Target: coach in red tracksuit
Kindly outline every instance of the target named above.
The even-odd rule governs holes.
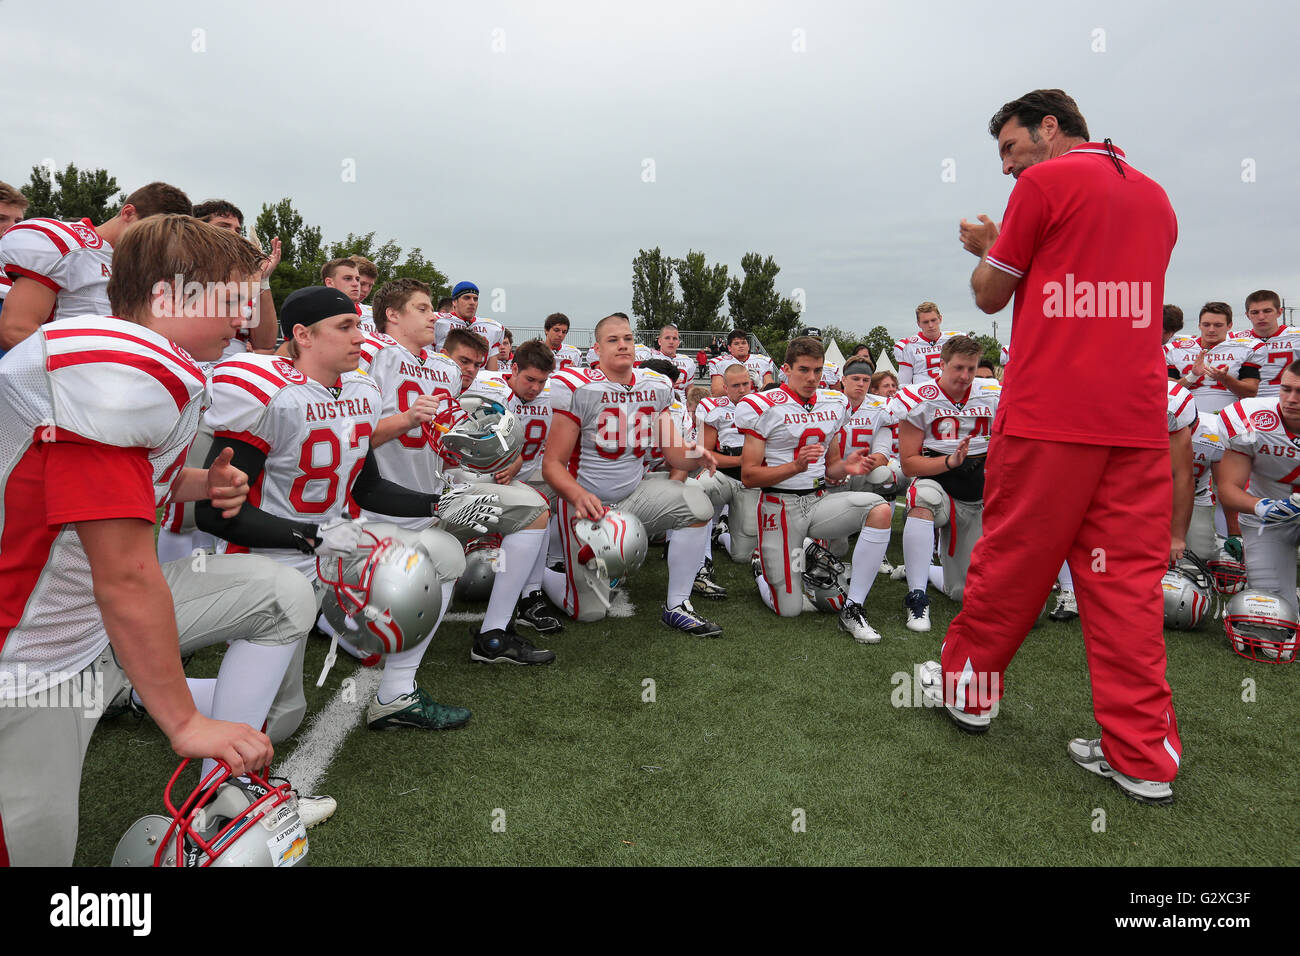
[[[947,711],[964,730],[986,729],[991,704],[1001,696],[1003,672],[1039,615],[1063,559],[1072,567],[1101,739],[1071,741],[1070,754],[1084,768],[1113,779],[1126,794],[1144,802],[1170,803],[1181,750],[1166,671],[1160,581],[1169,560],[1172,490],[1166,403],[1166,370],[1161,347],[1164,278],[1178,227],[1164,189],[1134,168],[1110,142],[1090,142],[1086,123],[1073,99],[1060,90],[1037,90],[1005,105],[989,123],[1006,172],[1017,178],[1002,222],[961,223],[962,244],[982,259],[970,279],[978,307],[995,314],[1014,296],[1014,361],[1007,368],[987,460],[983,534],[974,550],[961,612],[949,627],[941,659]]]

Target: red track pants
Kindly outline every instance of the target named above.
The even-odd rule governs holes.
[[[1039,615],[1064,558],[1070,560],[1091,678],[1095,718],[1102,728],[1102,748],[1110,765],[1129,776],[1157,782],[1174,779],[1182,752],[1166,672],[1161,579],[1168,563],[1172,498],[1171,468],[1168,451],[1044,441],[996,434],[987,458],[983,534],[974,548],[961,611],[947,630],[942,658],[948,701],[978,714],[1001,697],[1004,671]]]

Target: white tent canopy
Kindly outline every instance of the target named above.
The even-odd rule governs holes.
[[[889,371],[897,375],[897,371],[892,362],[890,357],[891,353],[891,349],[884,349],[881,353],[876,363],[876,372]]]

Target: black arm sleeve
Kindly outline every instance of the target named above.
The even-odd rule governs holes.
[[[438,495],[416,492],[381,477],[372,448],[368,453],[361,470],[353,484],[351,493],[354,501],[368,510],[397,517],[426,517],[433,515],[433,509],[439,499]]]
[[[1176,367],[1169,365],[1167,367],[1167,373],[1169,378],[1176,381],[1182,378],[1181,374]]]
[[[196,524],[201,530],[235,544],[254,549],[274,548],[299,550],[305,553],[313,553],[313,539],[317,538],[318,530],[315,524],[298,522],[272,515],[245,501],[235,517],[227,519],[207,500],[196,502],[195,509]],[[246,473],[251,487],[264,469],[266,456],[263,451],[243,441],[227,438],[215,439],[205,459],[205,467],[209,467],[224,448],[231,447],[234,451],[232,465]]]
[[[1251,379],[1260,380],[1260,368],[1252,366],[1242,366],[1240,373],[1237,377],[1239,381],[1245,381]]]

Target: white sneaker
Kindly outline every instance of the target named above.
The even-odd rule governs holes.
[[[329,796],[301,796],[297,797],[299,817],[305,828],[310,829],[332,816],[337,809],[337,803],[335,799]]]
[[[890,580],[895,581],[901,581],[906,579],[906,565],[900,565],[892,568],[893,569],[889,572]]]
[[[878,574],[891,576],[892,580],[892,575],[895,570],[888,560],[882,560]]]
[[[839,627],[853,637],[855,641],[861,644],[875,644],[881,641],[881,636],[867,621],[861,605],[849,601],[839,614]]]
[[[930,602],[926,592],[920,589],[908,592],[905,597],[906,627],[915,632],[929,632],[931,628],[929,611],[930,607]]]
[[[1138,802],[1156,805],[1170,805],[1174,801],[1171,781],[1146,781],[1130,777],[1112,768],[1106,760],[1101,748],[1099,739],[1090,740],[1078,738],[1071,740],[1068,746],[1069,755],[1080,766],[1100,776],[1111,778],[1123,793]]]
[[[926,661],[920,667],[920,682],[923,696],[930,705],[936,707],[942,705],[958,728],[968,733],[977,734],[986,732],[989,728],[992,719],[986,715],[969,714],[959,708],[944,703],[943,674],[941,663],[934,661]]]

